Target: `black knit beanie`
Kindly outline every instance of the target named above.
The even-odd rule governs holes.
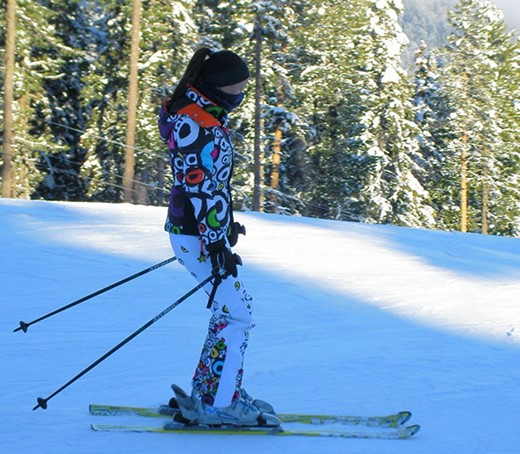
[[[231,51],[224,50],[212,54],[204,63],[200,74],[203,81],[208,84],[214,87],[223,87],[236,84],[249,78],[250,75],[249,70],[244,60],[235,53]]]

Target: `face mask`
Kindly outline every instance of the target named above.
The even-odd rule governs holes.
[[[220,96],[220,102],[223,107],[230,112],[235,109],[240,105],[244,98],[244,93],[242,92],[236,95],[224,93],[219,90]]]
[[[198,89],[212,101],[222,107],[227,111],[230,112],[237,108],[240,105],[244,98],[244,93],[234,94],[228,94],[221,91],[207,84],[202,84],[202,86]]]

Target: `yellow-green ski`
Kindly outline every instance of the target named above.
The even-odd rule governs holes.
[[[96,431],[115,432],[139,432],[162,433],[185,435],[239,435],[293,436],[306,437],[326,437],[368,439],[406,439],[412,437],[420,430],[420,426],[416,425],[394,429],[390,428],[368,429],[365,430],[344,428],[339,430],[302,430],[298,429],[294,430],[277,427],[277,428],[256,426],[252,427],[234,427],[228,426],[212,427],[193,425],[185,425],[173,422],[159,426],[100,424],[92,424],[91,428]]]
[[[407,411],[404,411],[384,416],[351,416],[324,414],[282,413],[276,413],[276,416],[284,423],[297,423],[317,425],[330,424],[338,424],[350,426],[360,426],[387,428],[395,428],[404,426],[411,418],[411,413]],[[90,404],[89,408],[90,414],[101,416],[139,416],[155,418],[170,418],[177,410],[168,407],[163,405],[158,408],[110,405]]]

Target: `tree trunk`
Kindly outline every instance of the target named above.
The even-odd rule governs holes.
[[[467,181],[468,161],[468,134],[466,126],[462,136],[461,165],[460,201],[460,213],[461,211],[460,228],[461,232],[467,232],[467,219],[468,197]],[[467,92],[467,87],[469,79],[469,76],[465,70],[462,75],[464,87],[464,92]]]
[[[278,190],[280,175],[280,166],[282,159],[282,140],[283,134],[282,127],[279,125],[275,131],[272,149],[272,162],[270,183],[270,187],[275,190]],[[283,82],[281,76],[279,78],[279,87],[277,97],[277,107],[283,107],[284,103],[284,97]],[[271,196],[271,201],[273,208],[273,212],[278,212],[278,199],[277,195],[273,193]],[[285,46],[282,50],[285,51]]]
[[[262,91],[261,64],[262,42],[262,31],[258,19],[255,28],[255,105],[254,126],[255,130],[254,143],[254,177],[253,200],[252,207],[253,211],[262,211],[262,195],[261,184],[262,180],[261,137],[262,131],[261,108],[261,95]]]
[[[133,193],[134,173],[135,159],[134,155],[136,127],[136,116],[138,92],[138,70],[140,27],[141,0],[133,0],[133,14],[132,23],[131,48],[128,105],[128,113],[126,135],[126,142],[125,159],[123,180],[124,194],[124,202],[132,202],[134,198]]]
[[[482,194],[482,222],[481,233],[487,235],[489,228],[488,216],[489,208],[489,185],[488,181],[489,173],[487,162],[485,162],[483,171]]]
[[[16,0],[7,0],[6,23],[5,73],[4,88],[4,115],[3,144],[2,192],[2,196],[6,198],[11,197],[13,192],[11,187],[12,177],[13,135],[13,116],[12,107],[14,96],[14,89],[13,85],[14,69],[15,39],[16,15]]]
[[[282,131],[280,126],[275,131],[273,143],[273,148],[271,178],[271,182],[270,187],[273,189],[278,189],[279,181],[281,159],[282,153],[281,143],[282,139]]]
[[[280,169],[281,160],[282,152],[281,144],[282,136],[282,132],[281,127],[277,127],[274,136],[272,151],[272,162],[270,183],[270,187],[275,190],[277,190],[279,185]],[[273,192],[270,197],[270,201],[272,205],[272,212],[278,213],[278,203],[279,203],[277,195]]]
[[[149,181],[149,172],[145,169],[135,173],[135,180],[137,184],[134,185],[133,197],[133,201],[137,204],[144,205],[148,205],[148,186],[144,182]]]
[[[467,232],[467,204],[468,206],[467,197],[468,192],[467,187],[467,173],[468,159],[467,146],[468,138],[467,133],[464,133],[463,138],[463,145],[461,153],[461,180],[460,205],[461,219],[460,228],[461,232]]]

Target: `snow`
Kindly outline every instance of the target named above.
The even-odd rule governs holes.
[[[28,322],[171,256],[167,235],[162,230],[166,209],[123,204],[73,203],[1,199],[2,293],[0,343],[0,450],[6,453],[145,453],[197,452],[304,453],[517,453],[520,445],[520,393],[520,243],[517,239],[238,212],[235,217],[247,226],[247,236],[240,239],[236,249],[246,265],[240,270],[255,301],[256,322],[246,360],[245,385],[249,393],[272,402],[278,410],[378,415],[408,408],[423,430],[412,440],[398,441],[98,433],[90,431],[90,423],[125,422],[129,419],[89,416],[87,404],[158,405],[171,397],[170,382],[187,388],[205,335],[208,314],[203,293],[197,293],[58,395],[49,400],[49,409],[32,411],[38,396],[45,398],[171,304],[195,284],[178,263],[172,263],[30,327],[27,333],[13,331],[21,320]]]
[[[387,67],[381,79],[381,83],[385,84],[386,83],[398,83],[402,80],[396,68],[390,66],[388,67]]]

